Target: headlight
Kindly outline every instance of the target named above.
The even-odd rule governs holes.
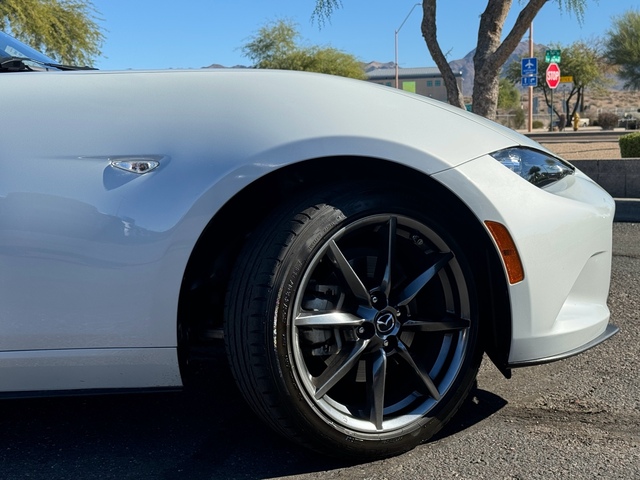
[[[544,188],[561,180],[567,176],[574,174],[575,168],[569,164],[555,157],[540,151],[519,147],[515,147],[492,153],[491,156],[508,168],[537,187]]]

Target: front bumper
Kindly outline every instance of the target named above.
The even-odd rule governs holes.
[[[606,327],[604,332],[602,332],[599,336],[575,349],[552,356],[525,361],[511,363],[507,365],[507,368],[517,368],[538,365],[557,361],[577,355],[589,349],[598,345],[608,339],[619,331],[618,327],[610,323]]]
[[[505,168],[490,156],[484,156],[452,169],[438,173],[434,177],[458,195],[483,223],[488,220],[503,223],[511,233],[524,266],[525,276],[523,281],[508,286],[512,316],[512,334],[507,366],[512,367],[544,363],[577,354],[613,335],[617,329],[609,324],[610,313],[607,304],[610,281],[612,249],[612,225],[615,207],[613,199],[595,183],[579,171],[547,190],[535,187]]]

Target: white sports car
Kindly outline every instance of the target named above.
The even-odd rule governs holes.
[[[223,342],[237,383],[253,410],[279,433],[323,453],[366,459],[404,452],[432,436],[453,416],[472,388],[484,352],[507,377],[512,368],[555,361],[581,352],[615,334],[607,305],[611,265],[614,201],[604,190],[571,165],[518,133],[449,105],[387,87],[325,75],[259,70],[126,71],[30,71],[68,69],[45,57],[34,58],[11,37],[0,35],[2,108],[0,164],[0,391],[4,396],[181,387],[189,375],[191,358]]]

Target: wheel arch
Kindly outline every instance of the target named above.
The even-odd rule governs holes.
[[[511,311],[507,285],[501,261],[485,228],[473,213],[454,193],[432,178],[404,165],[381,159],[349,156],[313,159],[283,167],[258,179],[236,194],[215,214],[201,234],[191,254],[184,273],[178,305],[178,351],[183,380],[188,383],[191,370],[188,366],[199,359],[206,359],[214,344],[222,347],[222,322],[226,287],[236,259],[245,240],[271,210],[291,195],[330,182],[374,179],[390,179],[421,191],[438,207],[433,212],[437,221],[450,231],[461,245],[470,262],[478,291],[483,347],[497,367],[508,377],[507,364],[511,339]]]

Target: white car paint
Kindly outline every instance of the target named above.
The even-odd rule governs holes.
[[[513,365],[532,363],[578,350],[604,333],[610,316],[606,304],[611,261],[611,226],[614,206],[610,196],[579,172],[557,194],[532,186],[489,157],[489,153],[512,146],[542,147],[517,133],[459,109],[397,90],[329,76],[275,71],[203,70],[199,71],[14,73],[0,76],[3,99],[0,160],[0,368],[0,391],[58,390],[179,386],[176,321],[181,280],[191,253],[201,233],[217,211],[246,186],[277,169],[318,157],[353,156],[376,158],[409,166],[419,175],[430,175],[457,194],[480,221],[495,220],[508,226],[525,265],[525,281],[509,286],[513,331],[509,360]],[[160,161],[159,169],[140,176],[111,168],[112,158],[152,156]]]
[[[611,223],[615,204],[609,195],[581,172],[564,180],[568,183],[559,195],[537,188],[518,178],[516,182],[504,175],[503,168],[491,157],[487,156],[437,175],[437,179],[459,194],[481,219],[497,221],[509,226],[525,268],[525,280],[509,287],[513,314],[513,335],[509,361],[514,364],[531,363],[577,349],[602,334],[608,325],[609,311],[606,303],[609,289],[611,261]]]

